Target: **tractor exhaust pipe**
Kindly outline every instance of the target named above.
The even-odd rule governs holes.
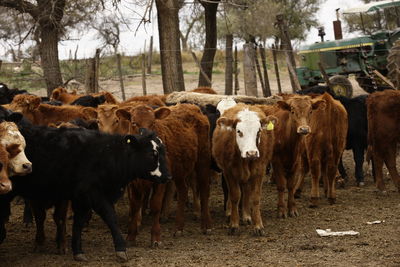
[[[339,18],[339,10],[341,8],[336,9],[336,11],[337,20],[333,21],[333,25],[334,33],[335,40],[338,40],[343,39],[342,30],[341,22]]]

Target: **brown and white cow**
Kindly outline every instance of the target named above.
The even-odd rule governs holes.
[[[8,174],[11,176],[15,175],[19,176],[29,174],[32,170],[32,164],[27,158],[24,151],[26,146],[25,140],[21,133],[20,133],[16,124],[12,122],[2,122],[0,125],[0,144],[5,147],[9,154]]]
[[[272,114],[278,118],[278,121],[275,128],[275,139],[274,152],[272,160],[273,171],[272,176],[277,185],[278,197],[278,217],[285,218],[288,216],[298,216],[298,211],[296,205],[294,196],[299,175],[304,175],[303,163],[307,160],[305,146],[305,136],[311,132],[311,128],[310,124],[311,114],[317,109],[325,107],[325,101],[321,100],[314,100],[307,96],[300,96],[295,95],[291,96],[285,96],[283,101],[278,101],[276,105],[266,105],[258,106],[263,110],[265,114]],[[285,203],[285,192],[287,189],[288,197],[287,206]]]
[[[387,90],[374,93],[368,96],[367,101],[368,127],[368,149],[367,158],[372,159],[374,168],[374,174],[377,188],[382,192],[386,194],[386,187],[383,180],[382,173],[383,164],[385,163],[392,179],[392,180],[400,193],[400,177],[396,167],[396,159],[397,145],[400,141],[400,92],[395,90]]]
[[[325,108],[322,107],[312,112],[309,126],[299,130],[302,131],[309,131],[305,139],[305,144],[307,157],[307,161],[303,161],[304,168],[309,168],[312,177],[311,198],[310,207],[317,207],[320,198],[319,191],[319,181],[321,176],[323,180],[325,194],[330,204],[334,204],[336,200],[336,176],[341,155],[345,149],[348,126],[348,121],[347,113],[342,104],[327,93],[323,93],[325,94],[313,97],[313,101],[321,101],[325,102]],[[299,183],[301,186],[304,176],[303,176]]]
[[[264,228],[260,212],[260,203],[262,183],[266,168],[272,157],[274,142],[274,134],[273,129],[277,119],[275,116],[265,116],[262,110],[256,107],[242,104],[238,104],[224,112],[223,116],[218,119],[216,128],[213,135],[212,142],[212,153],[218,165],[222,170],[228,186],[229,192],[229,199],[231,204],[230,221],[230,233],[233,234],[239,229],[239,211],[238,207],[241,195],[242,193],[243,208],[242,212],[243,220],[247,222],[252,222],[254,226],[254,233],[262,236]]]

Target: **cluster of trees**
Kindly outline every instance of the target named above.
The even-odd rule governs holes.
[[[204,52],[201,60],[201,66],[211,81],[213,63],[218,39],[223,39],[227,33],[233,34],[234,38],[250,42],[265,42],[272,38],[279,44],[280,36],[274,25],[275,15],[283,12],[289,25],[290,33],[293,39],[304,40],[309,29],[317,24],[316,14],[323,0],[301,0],[297,1],[285,0],[193,0],[189,1],[181,0],[95,0],[91,1],[77,0],[0,0],[0,38],[12,56],[15,60],[24,56],[21,46],[24,42],[31,42],[33,47],[29,49],[35,56],[39,54],[49,95],[54,88],[63,83],[59,62],[57,46],[60,40],[68,39],[72,30],[87,29],[95,29],[104,46],[111,46],[116,54],[120,40],[121,25],[131,23],[124,18],[118,19],[114,16],[95,16],[100,12],[104,11],[106,5],[119,8],[123,1],[142,6],[141,10],[145,12],[141,21],[147,23],[146,16],[150,16],[154,7],[156,8],[159,31],[160,49],[164,92],[185,90],[181,60],[181,43],[184,50],[192,48],[203,48]],[[207,80],[200,74],[199,79],[199,85],[209,85]]]

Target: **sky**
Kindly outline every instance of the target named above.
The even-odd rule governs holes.
[[[141,26],[136,33],[136,25],[129,30],[122,33],[121,38],[120,51],[128,55],[132,55],[140,53],[144,49],[145,43],[147,48],[149,45],[150,36],[154,35],[154,47],[158,49],[158,28],[155,13],[152,19],[145,27]],[[78,58],[87,58],[93,56],[96,48],[100,46],[100,43],[97,39],[95,33],[91,32],[78,36],[77,34],[73,35],[70,41],[62,41],[59,45],[59,53],[60,59],[69,59],[70,50],[73,54],[78,44]],[[321,8],[317,15],[321,25],[325,27],[326,35],[325,40],[334,40],[332,20],[336,20],[335,9],[340,7],[342,11],[350,7],[354,7],[362,3],[361,0],[326,0],[321,6]],[[309,34],[305,43],[312,43],[320,40],[317,29],[312,29]],[[126,14],[133,14],[127,6],[120,9]],[[0,46],[0,58],[2,58],[4,54],[4,50]],[[138,21],[138,14],[131,18],[134,21]],[[344,33],[344,38],[350,34],[344,31]]]

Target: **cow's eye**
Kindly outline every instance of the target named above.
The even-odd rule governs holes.
[[[237,130],[237,133],[239,137],[243,137],[243,133],[239,130]]]

